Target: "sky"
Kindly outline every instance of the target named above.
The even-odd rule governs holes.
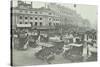
[[[73,4],[63,3],[64,4],[60,4],[71,9],[76,10],[77,13],[81,15],[82,18],[87,19],[90,21],[91,25],[92,27],[93,25],[93,27],[97,25],[97,6],[95,5],[89,5],[77,4],[76,8],[73,7]],[[45,5],[45,3],[43,2],[39,2],[33,1],[33,8],[38,8],[46,6]],[[17,6],[17,1],[19,0],[13,0],[13,6]],[[27,3],[31,3],[26,0],[23,0],[21,1],[26,1]],[[32,1],[33,0],[31,0],[31,1]]]

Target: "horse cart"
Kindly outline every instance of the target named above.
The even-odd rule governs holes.
[[[83,61],[83,55],[82,57],[83,51],[83,45],[81,44],[76,44],[72,43],[72,44],[67,45],[67,47],[64,52],[63,55],[64,58],[67,59],[71,60],[73,62],[79,62]]]

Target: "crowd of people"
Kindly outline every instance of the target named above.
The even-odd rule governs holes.
[[[88,45],[92,47],[93,48],[97,48],[97,42],[96,44],[97,39],[97,35],[96,32],[91,31],[83,32],[83,33],[72,31],[74,32],[68,32],[64,35],[60,34],[62,35],[56,35],[59,37],[53,38],[51,38],[56,40],[53,40],[53,44],[52,42],[53,46],[51,47],[41,46],[41,47],[42,49],[35,54],[36,57],[42,60],[46,60],[49,64],[50,63],[49,60],[52,61],[50,60],[54,60],[55,54],[59,54],[58,55],[62,53],[63,53],[64,58],[68,58],[73,61],[75,60],[76,62],[76,60],[80,61],[81,60],[82,62],[83,57],[84,59],[82,52],[83,54],[83,50],[81,50],[85,47],[88,47]],[[35,30],[35,32],[33,31],[34,32],[30,31],[32,32],[27,31],[29,32],[24,31],[20,32],[16,31],[17,37],[13,37],[14,40],[18,39],[16,40],[18,40],[17,43],[18,41],[17,45],[15,40],[14,43],[15,41],[14,47],[18,49],[24,49],[29,47],[27,46],[34,48],[38,48],[36,47],[40,46],[37,42],[44,42],[48,43],[50,40],[50,35],[46,34],[42,35],[40,31]],[[69,47],[68,46],[69,50],[65,50],[65,52],[63,48],[65,46],[63,45],[68,45],[70,44],[74,44],[74,46],[73,47]],[[91,52],[91,56],[96,56],[95,57],[97,56],[97,51],[96,53],[95,51],[95,55],[93,55],[94,52]],[[77,43],[78,45],[82,44],[81,48],[77,48],[76,45]],[[60,41],[57,41],[58,38]],[[88,51],[89,53],[89,48]],[[73,58],[74,56],[75,58]],[[76,57],[75,56],[76,54]]]

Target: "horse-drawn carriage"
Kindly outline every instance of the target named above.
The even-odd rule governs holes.
[[[35,31],[31,32],[19,31],[21,32],[18,32],[17,36],[19,36],[15,39],[14,46],[15,48],[20,49],[27,49],[29,45],[31,47],[36,47],[37,46],[36,43],[37,38],[38,40],[39,34],[39,33]]]
[[[17,38],[15,38],[14,47],[14,48],[19,49],[25,49],[26,48],[25,45],[27,43],[28,39],[27,40],[28,34],[24,32],[19,32],[21,33],[17,34]]]
[[[65,46],[63,54],[64,58],[67,59],[71,60],[73,62],[79,62],[83,60],[83,55],[82,57],[83,51],[83,45],[81,44],[77,44],[71,43],[73,44],[69,44]]]
[[[50,63],[51,61],[55,59],[55,55],[58,55],[61,54],[63,52],[63,48],[62,47],[63,47],[63,44],[61,44],[61,41],[57,43],[56,41],[55,43],[51,42],[50,43],[48,42],[48,43],[46,42],[46,43],[38,43],[39,46],[43,46],[43,48],[39,51],[35,55],[37,59],[37,58],[42,60],[45,60],[47,63]],[[56,43],[56,44],[55,43]]]

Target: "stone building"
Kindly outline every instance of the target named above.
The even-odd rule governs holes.
[[[18,2],[18,6],[14,7],[13,6],[11,10],[12,10],[11,14],[12,12],[12,29],[20,28],[24,28],[39,29],[45,30],[56,29],[61,28],[61,26],[64,27],[64,30],[69,31],[73,30],[76,31],[83,31],[91,28],[88,26],[90,22],[88,20],[84,19],[78,14],[77,13],[76,11],[61,5],[54,3],[46,3],[46,6],[38,8],[33,8],[32,5],[34,3],[30,2],[30,4],[22,1],[16,1]]]
[[[61,23],[60,19],[59,21],[60,18],[55,12],[50,9],[45,7],[37,8],[33,8],[32,6],[32,2],[29,4],[25,2],[21,1],[18,1],[18,6],[17,7],[13,7],[11,8],[12,12],[12,29],[21,28],[29,28],[36,29],[34,28],[39,29],[55,29],[55,26],[62,24]]]

